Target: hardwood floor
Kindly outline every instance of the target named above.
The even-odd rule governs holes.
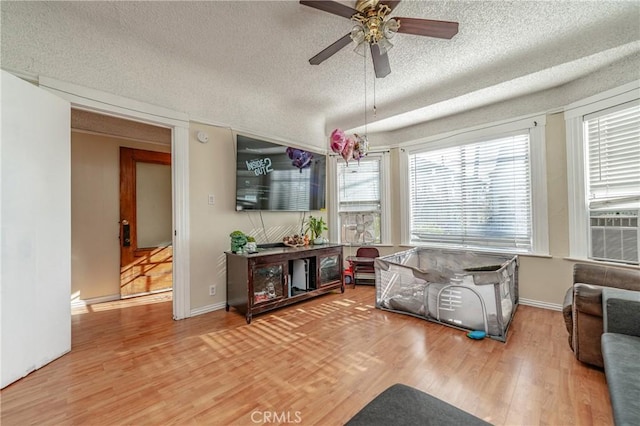
[[[603,371],[583,365],[574,358],[568,346],[561,313],[524,306],[519,306],[506,344],[491,340],[472,341],[461,331],[408,316],[374,309],[374,288],[360,286],[255,317],[249,326],[242,315],[222,310],[181,321],[172,321],[171,293],[165,293],[88,307],[88,311],[73,314],[72,352],[1,391],[2,425],[214,424],[251,425],[269,423],[293,423],[307,425],[341,425],[384,389],[397,382],[413,386],[496,425],[569,425],[612,424],[612,415]]]

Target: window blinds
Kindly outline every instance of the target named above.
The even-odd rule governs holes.
[[[491,247],[529,252],[532,246],[531,189],[529,145],[529,136],[528,132],[491,140],[417,153],[409,155],[410,189],[410,221],[411,243],[437,243],[467,247]]]
[[[360,160],[359,164],[353,162],[349,165],[342,161],[338,161],[337,166],[338,190],[338,209],[339,223],[341,230],[341,242],[348,243],[360,243],[364,244],[381,243],[381,158],[371,155]]]
[[[584,122],[587,141],[588,171],[588,194],[591,202],[634,196],[640,196],[640,104],[636,103],[627,104],[586,117]]]
[[[349,166],[345,162],[339,161],[337,165],[338,175],[339,207],[339,211],[380,211],[380,158],[367,158],[361,159],[359,164],[352,162]]]

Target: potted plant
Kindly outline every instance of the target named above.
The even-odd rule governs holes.
[[[257,244],[255,238],[251,236],[247,236],[247,242],[245,246],[246,251],[249,253],[253,253],[257,252]]]
[[[242,253],[244,247],[247,243],[247,236],[242,232],[237,230],[230,233],[231,241],[231,251],[235,253]]]
[[[324,242],[321,236],[324,230],[328,230],[327,224],[322,217],[317,218],[312,216],[307,220],[305,232],[311,232],[311,239],[314,244],[323,244]]]

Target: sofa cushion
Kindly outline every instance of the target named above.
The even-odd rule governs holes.
[[[603,313],[603,323],[605,332],[617,333],[640,337],[640,292],[611,288],[605,288],[602,293]]]
[[[640,337],[614,333],[604,333],[601,340],[605,371],[613,411],[614,421],[617,426],[628,425],[640,425]]]

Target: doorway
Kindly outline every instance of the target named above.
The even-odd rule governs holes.
[[[175,279],[171,276],[176,253],[173,249],[172,178],[171,129],[80,110],[72,109],[71,116],[72,260],[72,300],[74,305],[88,305],[171,289]],[[134,234],[131,244],[123,244],[121,223],[124,218]],[[151,217],[151,222],[142,221],[142,241],[138,242],[136,220],[139,215],[143,218]],[[135,193],[141,194],[143,203],[137,206]]]
[[[171,155],[167,153],[120,147],[120,297],[124,298],[158,292],[172,290],[173,255],[172,238],[172,198],[171,175]]]
[[[40,75],[39,82],[40,87],[70,102],[73,108],[108,116],[169,129],[171,136],[173,205],[173,316],[176,321],[191,316],[190,301],[189,234],[189,118],[187,114],[123,97],[113,94],[83,87]],[[117,228],[114,237],[118,238]]]

